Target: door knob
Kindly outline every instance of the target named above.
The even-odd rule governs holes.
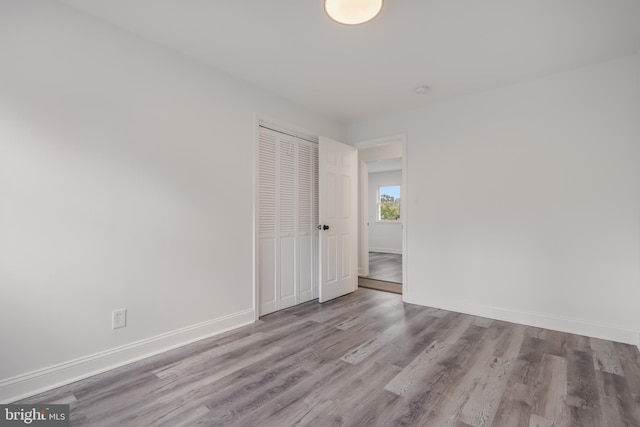
[[[323,225],[323,228],[321,229],[325,230],[329,230],[330,227],[327,225]]]

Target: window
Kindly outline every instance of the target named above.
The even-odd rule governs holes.
[[[400,188],[399,184],[394,186],[380,186],[378,189],[378,221],[398,221],[400,218]]]

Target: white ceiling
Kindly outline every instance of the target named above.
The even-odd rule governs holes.
[[[361,26],[342,26],[326,18],[321,0],[59,0],[105,20],[204,62],[214,67],[344,123],[387,112],[417,108],[426,104],[604,61],[640,51],[640,0],[387,0],[379,18]],[[417,96],[413,90],[424,83],[432,88],[427,95]]]

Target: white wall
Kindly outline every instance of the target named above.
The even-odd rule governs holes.
[[[415,111],[372,118],[349,126],[349,140],[354,142],[407,131],[408,178],[407,271],[404,296],[407,301],[638,344],[640,329],[640,229],[640,55],[635,55],[553,76],[434,105]]]
[[[394,171],[368,173],[368,193],[369,251],[400,254],[402,253],[402,221],[390,221],[384,222],[378,221],[377,214],[377,193],[380,186],[402,185],[402,170],[396,170]]]
[[[0,287],[3,293],[0,314],[0,402],[190,340],[253,320],[253,202],[254,116],[256,112],[291,122],[314,133],[344,140],[345,127],[144,40],[50,1],[5,0],[0,5],[0,214]],[[111,310],[128,308],[128,327],[111,330]]]

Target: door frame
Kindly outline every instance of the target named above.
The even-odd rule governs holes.
[[[369,275],[369,258],[368,254],[369,242],[368,229],[369,225],[368,208],[368,164],[366,161],[358,159],[359,184],[359,211],[358,230],[359,234],[358,243],[358,258],[361,263],[358,267],[358,275],[365,277]]]
[[[410,290],[407,271],[408,271],[408,232],[409,226],[407,174],[408,169],[407,148],[407,137],[406,133],[402,133],[393,135],[360,141],[354,144],[357,150],[387,145],[400,143],[402,150],[402,172],[401,195],[402,235],[402,298],[405,302]],[[360,197],[361,207],[362,210],[359,216],[359,253],[364,268],[365,260],[367,265],[366,270],[368,270],[368,230],[365,223],[361,223],[368,220],[368,203],[362,203],[363,199]],[[359,188],[360,193],[367,193],[369,188],[363,188],[364,184],[368,186],[368,175],[365,181],[362,178],[362,173],[359,172],[360,181]],[[362,163],[359,159],[358,164],[360,169]]]

